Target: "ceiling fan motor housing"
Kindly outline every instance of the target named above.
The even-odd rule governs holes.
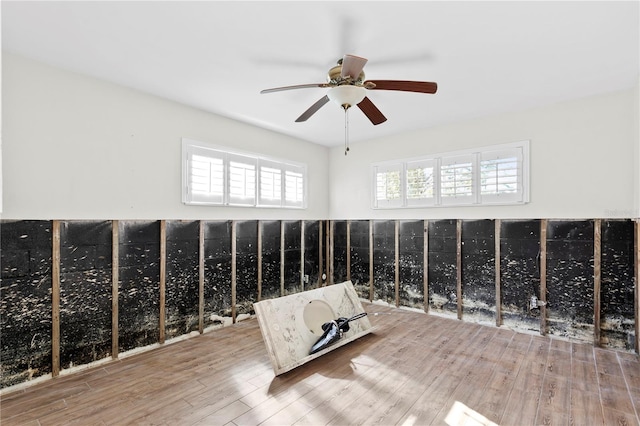
[[[342,65],[336,65],[329,70],[327,77],[328,82],[334,82],[339,85],[344,84],[350,84],[361,83],[365,78],[365,74],[362,70],[356,79],[352,76],[348,76],[342,77]]]

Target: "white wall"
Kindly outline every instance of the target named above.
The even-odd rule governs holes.
[[[343,147],[332,148],[330,156],[330,217],[336,219],[483,218],[595,218],[636,217],[635,200],[639,190],[638,176],[634,170],[638,168],[637,103],[637,89],[571,101],[533,110],[503,114],[419,131],[392,138],[384,138],[351,145],[350,153],[345,157]],[[519,141],[530,140],[530,203],[516,206],[483,206],[386,210],[374,210],[371,206],[371,163]]]
[[[14,55],[3,53],[2,93],[3,143],[3,219],[324,219],[328,217],[328,148],[308,143],[95,79],[54,68]],[[187,206],[181,203],[181,137],[233,147],[237,149],[308,163],[309,204],[306,210]]]
[[[638,131],[638,87],[631,90],[576,100],[528,111],[509,113],[351,145],[351,151],[345,158],[342,146],[328,149],[85,76],[57,69],[14,55],[2,53],[2,115],[3,219],[314,219],[427,218],[563,218],[638,217],[640,202],[640,153]],[[371,209],[370,163],[524,140],[531,140],[531,202],[527,205],[387,210]],[[309,208],[302,210],[185,206],[181,202],[180,140],[185,137],[306,163],[309,171]]]

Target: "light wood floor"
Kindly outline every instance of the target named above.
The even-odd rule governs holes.
[[[503,425],[635,425],[640,424],[640,362],[638,356],[550,338],[365,303],[375,332],[279,377],[274,375],[255,319],[74,374],[60,377],[1,397],[1,425],[110,424],[242,425],[249,424],[287,425],[362,424],[443,425],[454,406],[472,410],[490,421]]]

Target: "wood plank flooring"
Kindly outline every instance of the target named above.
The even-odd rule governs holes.
[[[131,356],[3,395],[0,401],[0,420],[3,426],[76,424],[91,425],[152,424],[157,425],[349,425],[361,424],[439,425],[456,423],[451,416],[462,416],[468,424],[531,425],[640,425],[640,360],[636,354],[613,351],[541,336],[518,333],[505,329],[365,303],[372,324],[378,328],[375,332],[281,376],[274,376],[256,319],[252,319],[147,352]]]

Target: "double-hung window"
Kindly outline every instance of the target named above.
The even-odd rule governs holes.
[[[183,138],[183,202],[187,204],[222,205],[267,207],[306,208],[306,165],[302,164],[265,157],[253,154],[234,151],[224,147],[212,146]]]

